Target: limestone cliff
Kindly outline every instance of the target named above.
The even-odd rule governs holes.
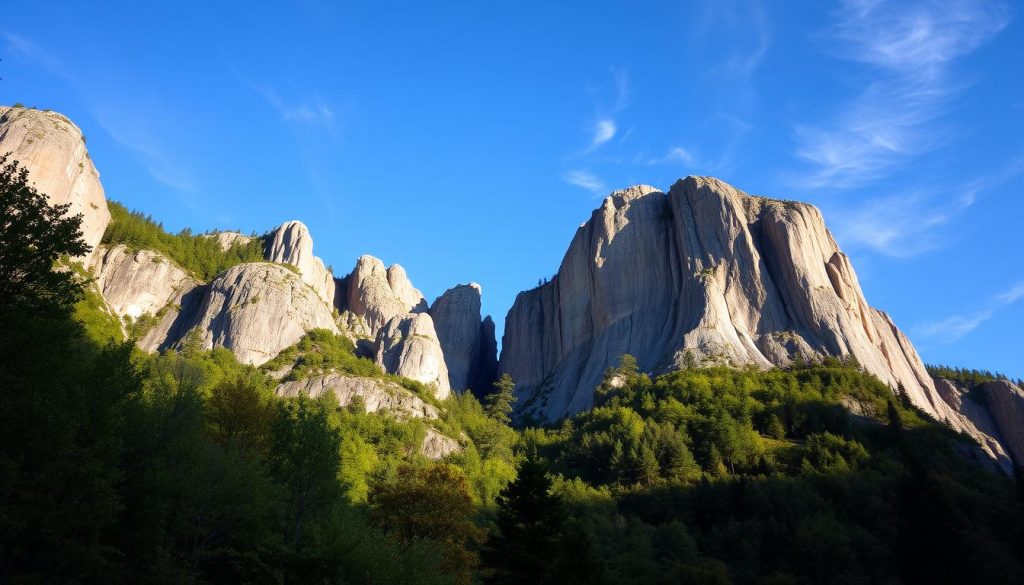
[[[55,112],[17,107],[0,107],[0,156],[7,154],[29,171],[29,180],[39,192],[47,195],[52,204],[70,204],[69,215],[82,214],[83,239],[95,251],[110,220],[110,216],[99,175],[86,149],[85,139],[79,128],[64,116]]]
[[[378,412],[402,419],[408,418],[437,419],[439,415],[438,410],[398,384],[384,379],[356,377],[338,373],[328,373],[301,380],[284,382],[277,387],[276,394],[283,397],[293,397],[303,394],[316,398],[326,394],[332,394],[337,400],[340,407],[349,407],[357,397],[362,400],[367,412]],[[458,441],[442,434],[428,425],[420,451],[429,458],[436,460],[460,449]]]
[[[849,261],[826,228],[820,211],[811,205],[750,196],[714,178],[689,177],[676,183],[667,194],[642,185],[613,193],[578,230],[553,281],[518,296],[507,317],[500,368],[517,380],[520,410],[550,420],[588,408],[603,373],[623,354],[634,354],[643,370],[658,372],[679,368],[688,362],[770,367],[787,365],[797,355],[851,357],[890,386],[903,385],[916,406],[945,421],[953,414],[941,399],[914,348],[887,315],[868,306]]]
[[[452,287],[436,299],[429,309],[446,362],[450,386],[455,392],[471,389],[479,394],[490,390],[493,383],[496,363],[496,352],[493,323],[489,318],[481,321],[481,288],[476,282]]]

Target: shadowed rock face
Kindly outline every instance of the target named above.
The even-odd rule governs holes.
[[[667,195],[651,187],[639,186],[612,193],[578,230],[553,281],[518,296],[507,317],[500,368],[516,380],[521,411],[550,420],[591,407],[593,391],[605,371],[625,353],[634,355],[644,370],[659,372],[681,367],[688,361],[766,367],[787,365],[797,356],[850,356],[892,388],[902,383],[915,404],[939,419],[951,419],[951,410],[939,397],[915,349],[885,314],[868,306],[848,258],[839,249],[815,206],[750,196],[714,178],[689,177],[676,183]]]
[[[70,204],[68,215],[82,214],[83,239],[94,251],[100,242],[110,217],[99,175],[86,149],[85,140],[79,128],[61,114],[19,107],[0,107],[0,156],[10,153],[10,158],[19,162],[29,171],[29,182],[41,193],[47,195],[51,204]]]
[[[459,392],[470,388],[478,394],[489,391],[493,383],[496,359],[496,348],[493,323],[489,318],[481,321],[481,287],[475,283],[454,286],[436,299],[429,309],[429,314],[433,318],[439,341],[444,354],[451,388]]]
[[[298,268],[302,278],[328,305],[332,305],[335,298],[335,282],[333,276],[327,269],[321,259],[313,255],[313,241],[307,227],[299,221],[289,221],[268,233],[264,238],[264,256],[267,261],[290,264]]]

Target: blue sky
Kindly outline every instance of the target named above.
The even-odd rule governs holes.
[[[1024,73],[1024,32],[1020,7],[1008,2],[752,2],[468,2],[333,2],[310,0],[286,8],[279,3],[48,2],[45,10],[26,10],[0,24],[0,101],[61,110],[83,128],[109,197],[152,214],[169,228],[265,230],[292,218],[310,225],[318,254],[343,275],[364,252],[402,265],[430,300],[459,281],[483,284],[485,309],[501,323],[517,292],[554,273],[574,232],[609,191],[640,182],[664,188],[688,174],[714,175],[752,193],[812,202],[820,207],[842,247],[851,255],[870,304],[890,312],[928,361],[987,368],[1024,378]]]

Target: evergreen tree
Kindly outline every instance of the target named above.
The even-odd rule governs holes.
[[[898,441],[901,435],[903,427],[902,415],[900,413],[894,402],[890,399],[887,399],[887,426],[890,439],[894,442]]]
[[[508,425],[511,421],[511,416],[513,409],[513,405],[516,399],[514,392],[515,388],[515,384],[510,375],[506,373],[501,376],[499,380],[495,382],[493,392],[485,397],[485,402],[484,411],[488,417]]]
[[[518,477],[501,491],[496,521],[498,531],[491,536],[483,552],[483,559],[489,570],[488,583],[506,585],[529,583],[539,585],[550,583],[576,582],[570,576],[568,567],[560,561],[567,554],[576,554],[582,551],[566,551],[564,542],[567,534],[567,516],[562,500],[552,492],[552,481],[543,462],[532,452],[518,465]],[[586,564],[582,558],[576,558],[580,564]]]

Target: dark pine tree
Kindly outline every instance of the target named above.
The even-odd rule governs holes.
[[[573,529],[561,498],[551,492],[552,482],[545,464],[533,452],[519,464],[517,478],[501,491],[496,522],[498,531],[492,535],[483,551],[482,557],[487,568],[487,583],[504,585],[521,584],[541,585],[551,583],[596,582],[593,572],[594,564],[589,554],[590,544],[582,533]]]

